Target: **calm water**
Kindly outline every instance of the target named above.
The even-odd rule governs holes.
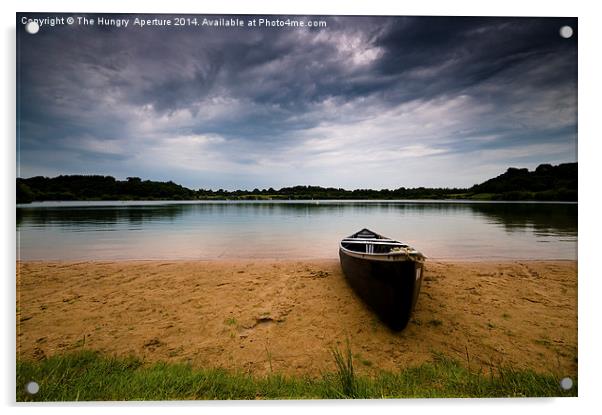
[[[493,203],[417,201],[306,201],[298,202],[49,202],[17,206],[17,238],[19,258],[26,260],[51,259],[183,259],[240,258],[338,258],[338,240],[364,227],[410,244],[432,259],[577,259],[577,205],[568,203]]]

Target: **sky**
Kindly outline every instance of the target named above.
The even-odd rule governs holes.
[[[307,185],[374,189],[408,187],[469,187],[501,174],[509,167],[528,167],[577,161],[577,20],[573,18],[531,18],[324,16],[267,16],[271,20],[324,21],[327,27],[247,27],[247,21],[265,16],[185,16],[199,19],[240,18],[246,27],[134,27],[135,17],[173,19],[177,16],[17,14],[17,177],[95,174],[172,181],[194,189],[245,189]],[[48,16],[129,19],[129,26],[42,25],[38,34],[27,34],[21,18],[43,18]],[[573,28],[572,38],[561,37],[558,30],[567,24]]]

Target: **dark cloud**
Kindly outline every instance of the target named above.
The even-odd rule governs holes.
[[[356,17],[311,16],[312,20],[325,20],[329,27],[317,29],[263,28],[121,28],[44,27],[36,36],[28,35],[18,23],[18,97],[21,174],[26,176],[52,170],[52,160],[62,160],[54,165],[55,172],[87,172],[90,165],[108,175],[116,171],[139,176],[158,172],[148,158],[164,156],[160,175],[187,176],[191,186],[220,186],[219,177],[244,177],[240,187],[305,181],[300,169],[290,169],[290,165],[303,166],[324,174],[323,184],[337,185],[344,170],[339,161],[355,159],[354,150],[373,153],[374,163],[388,163],[392,173],[399,161],[389,155],[412,159],[417,166],[428,157],[436,158],[428,163],[440,163],[441,178],[431,168],[420,184],[449,184],[449,172],[468,154],[507,150],[505,159],[486,153],[480,175],[485,177],[495,168],[525,160],[519,150],[540,152],[528,162],[573,161],[576,136],[577,20],[567,18]],[[557,34],[560,27],[567,24],[574,28],[574,38],[564,39]],[[384,187],[375,174],[367,182],[347,185]],[[465,177],[459,177],[454,185],[468,185],[477,180]],[[67,160],[48,156],[44,161],[45,152],[62,152]],[[474,159],[473,175],[480,170]],[[380,149],[369,148],[377,142]]]

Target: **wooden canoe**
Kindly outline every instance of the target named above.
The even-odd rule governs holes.
[[[413,248],[401,242],[388,238],[367,229],[363,229],[340,242],[339,253],[342,270],[351,287],[368,306],[374,310],[381,320],[394,330],[403,330],[407,325],[417,301],[423,275],[425,256]]]

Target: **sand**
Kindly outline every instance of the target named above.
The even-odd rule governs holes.
[[[270,372],[314,376],[334,369],[331,348],[345,346],[345,339],[349,339],[358,371],[370,375],[382,369],[393,370],[434,360],[434,353],[443,353],[475,368],[489,371],[489,367],[503,365],[573,377],[577,375],[577,263],[573,261],[450,262],[427,261],[424,281],[412,321],[403,332],[392,332],[377,319],[347,285],[337,260],[295,261],[128,261],[106,262],[17,262],[17,359],[38,359],[84,348],[118,356],[135,355],[147,361],[185,362],[198,367],[220,367],[262,375]]]

